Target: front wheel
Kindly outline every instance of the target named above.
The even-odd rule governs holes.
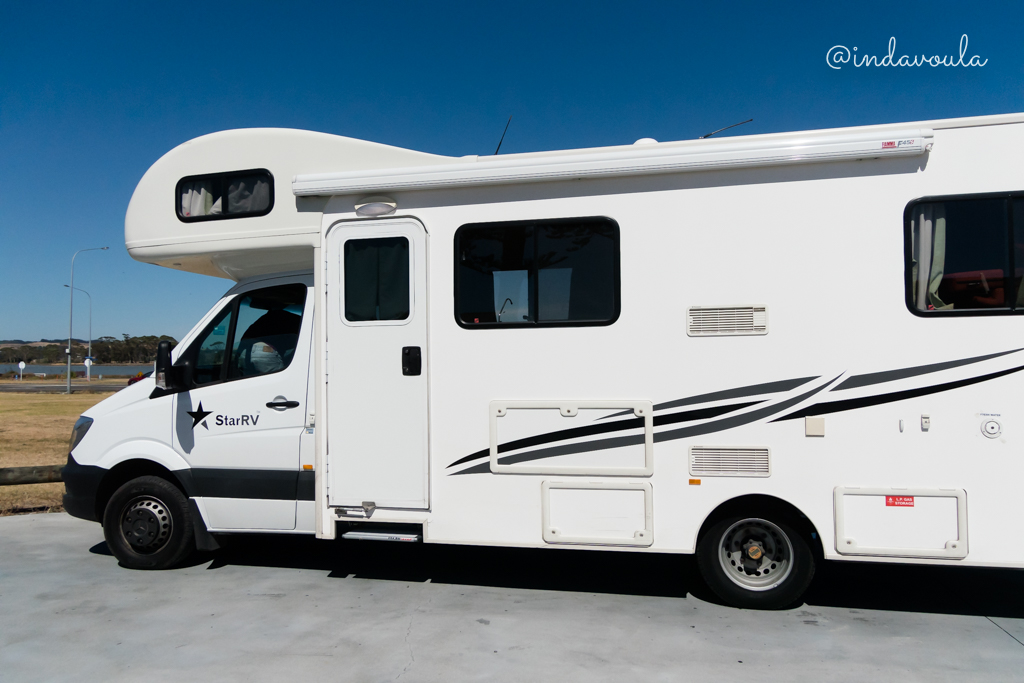
[[[703,537],[697,547],[698,563],[702,574],[709,587],[725,602],[736,607],[760,609],[780,609],[794,604],[809,586],[814,573],[814,559],[806,542],[801,535],[782,519],[734,515],[722,519],[713,525]]]
[[[103,518],[104,535],[109,549],[124,566],[135,569],[165,569],[182,560],[193,547],[194,532],[186,498],[178,488],[164,479],[154,476],[143,476],[127,482],[116,491],[107,503]]]

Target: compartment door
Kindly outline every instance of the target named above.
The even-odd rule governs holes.
[[[851,555],[963,559],[968,555],[967,503],[966,491],[960,489],[898,489],[838,487],[835,492],[836,549],[840,554]]]
[[[327,335],[328,469],[328,501],[331,506],[356,506],[372,502],[376,507],[422,509],[428,508],[428,486],[427,237],[424,227],[412,218],[335,224],[327,234],[328,304],[326,314]]]

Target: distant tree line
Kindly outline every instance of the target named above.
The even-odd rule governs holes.
[[[158,342],[166,340],[170,341],[172,348],[178,343],[172,336],[145,336],[133,337],[125,333],[121,339],[107,336],[92,340],[92,355],[97,363],[117,363],[136,364],[149,363],[155,361]],[[29,364],[60,364],[66,362],[65,350],[68,344],[65,340],[58,343],[52,343],[45,346],[27,346],[7,347],[0,349],[0,363],[16,363],[23,361]],[[75,339],[72,343],[72,363],[81,364],[88,353],[88,341]]]

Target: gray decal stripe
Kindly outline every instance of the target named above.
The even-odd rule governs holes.
[[[789,391],[818,378],[818,376],[814,376],[747,386],[699,395],[658,404],[653,406],[655,411],[668,409],[701,403],[773,393],[779,393]],[[625,411],[600,418],[607,419],[628,414],[632,411]]]
[[[654,439],[655,443],[712,433],[751,423],[785,410],[820,392],[838,377],[799,396],[743,414],[699,425],[656,433]],[[551,457],[637,445],[643,443],[643,435],[613,438],[541,449],[499,458],[500,464],[516,464]],[[489,462],[485,462],[454,474],[466,474],[490,472]]]
[[[897,392],[845,400],[813,404],[788,415],[778,418],[772,422],[777,422],[811,416],[835,413],[910,399],[956,389],[998,378],[1024,370],[1024,366],[1020,366],[987,375],[970,378],[953,382]]]
[[[553,442],[619,431],[643,428],[643,417],[609,423],[592,424],[587,426],[546,433],[501,444],[498,447],[498,454]],[[759,402],[748,402],[737,404],[712,407],[663,415],[653,417],[654,426],[713,418],[726,413],[738,411],[755,404]],[[448,469],[483,457],[489,457],[489,448],[472,453],[450,464]]]
[[[456,475],[490,473],[490,464],[489,460],[452,474]]]
[[[912,367],[895,370],[864,374],[851,376],[831,391],[839,391],[851,389],[918,376],[976,363],[1021,351],[1021,349],[1014,350],[947,362]]]
[[[513,464],[545,458],[577,453],[603,450],[642,444],[644,440],[644,434],[611,438],[587,442],[559,446],[516,454],[499,458],[501,464]]]
[[[712,422],[660,433],[654,435],[655,442],[684,438],[722,431],[754,422],[783,411],[795,405],[820,392],[841,376],[841,374],[831,380],[807,392],[793,398],[739,415]]]

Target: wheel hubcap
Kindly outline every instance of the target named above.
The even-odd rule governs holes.
[[[169,539],[173,526],[172,518],[165,505],[158,499],[146,496],[134,499],[126,505],[122,513],[121,527],[124,537],[132,549],[139,553],[150,554],[162,548]]]
[[[742,588],[753,591],[764,591],[775,587],[784,581],[792,570],[793,547],[789,538],[781,528],[767,520],[755,518],[739,520],[727,529],[719,541],[719,559],[725,575]]]

